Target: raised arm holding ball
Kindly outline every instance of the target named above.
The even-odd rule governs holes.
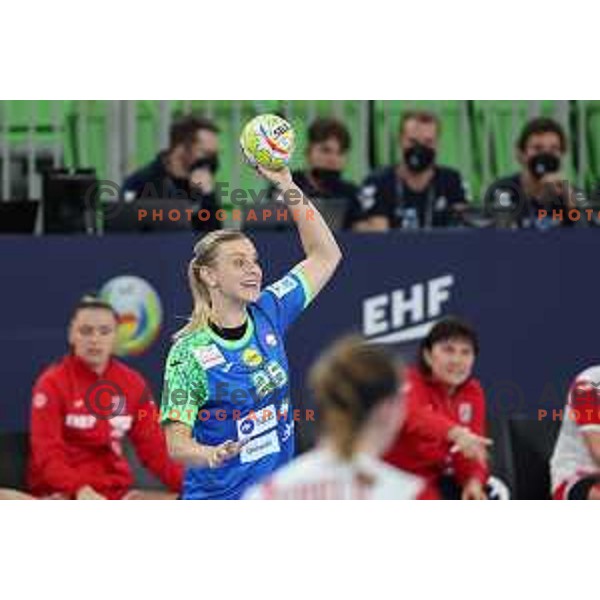
[[[318,211],[294,184],[287,165],[293,144],[284,147],[280,140],[282,133],[290,141],[291,126],[272,116],[258,119],[259,130],[254,139],[264,150],[262,157],[284,158],[281,164],[266,161],[244,146],[258,172],[281,190],[285,201],[294,209],[305,258],[278,281],[262,290],[262,273],[256,249],[249,237],[238,231],[221,231],[208,233],[196,245],[187,272],[195,306],[190,321],[178,334],[167,359],[162,411],[170,455],[187,466],[183,492],[183,499],[239,499],[246,490],[292,459],[294,454],[293,413],[284,338],[288,328],[330,279],[341,259],[340,248]]]

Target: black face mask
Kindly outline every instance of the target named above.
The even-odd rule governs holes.
[[[207,169],[214,175],[219,168],[219,159],[217,154],[213,154],[206,156],[199,159],[190,167],[190,172],[198,169]]]
[[[333,169],[319,168],[312,168],[311,173],[312,177],[320,184],[327,188],[331,187],[339,182],[341,178],[341,171]]]
[[[560,158],[553,154],[542,152],[531,157],[527,164],[529,170],[535,179],[541,179],[545,174],[558,172],[560,168]]]
[[[404,162],[409,170],[416,173],[420,173],[424,171],[434,163],[436,155],[435,150],[427,146],[417,144],[404,151]]]

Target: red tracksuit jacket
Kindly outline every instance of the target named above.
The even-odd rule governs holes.
[[[121,439],[128,434],[142,463],[173,491],[180,492],[184,469],[172,461],[167,454],[165,438],[157,419],[157,409],[144,378],[121,362],[113,358],[100,378],[80,358],[70,355],[43,371],[34,386],[31,413],[31,453],[28,476],[30,490],[34,495],[43,496],[58,493],[72,497],[83,485],[90,485],[98,492],[110,498],[120,498],[128,491],[133,481],[129,465],[122,452]],[[100,380],[109,382],[113,385],[100,384]]]
[[[415,368],[408,368],[406,375],[405,406],[406,418],[398,436],[384,458],[393,465],[426,478],[431,481],[437,480],[440,476],[451,474],[461,486],[473,477],[485,484],[488,477],[488,467],[477,461],[467,459],[459,453],[451,453],[450,449],[452,445],[447,439],[448,430],[457,425],[461,425],[480,435],[485,435],[485,396],[480,384],[475,378],[469,378],[451,397],[446,386],[432,380]]]

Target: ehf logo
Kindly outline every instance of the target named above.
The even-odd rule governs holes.
[[[414,284],[407,288],[396,289],[390,292],[369,297],[363,300],[362,311],[362,327],[364,336],[372,342],[390,344],[414,341],[424,338],[432,327],[442,314],[444,305],[450,300],[454,277],[451,273],[445,275]]]

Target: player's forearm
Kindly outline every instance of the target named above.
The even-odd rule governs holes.
[[[341,259],[341,250],[334,236],[329,227],[318,210],[313,204],[293,182],[282,187],[284,201],[295,217],[302,245],[307,257],[314,257],[328,263],[336,265]]]
[[[169,447],[169,454],[172,460],[185,466],[208,467],[211,454],[213,451],[211,447],[203,445],[193,441],[190,441],[177,444]]]
[[[177,423],[166,427],[166,436],[168,453],[172,460],[187,466],[208,467],[211,456],[214,451],[212,447],[200,444],[177,429]]]

